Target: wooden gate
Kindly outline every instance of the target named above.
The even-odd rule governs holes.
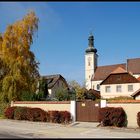
[[[99,112],[100,104],[99,102],[91,101],[76,101],[76,121],[91,122],[99,122]]]

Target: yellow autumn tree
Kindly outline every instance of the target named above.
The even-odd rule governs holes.
[[[39,19],[38,19],[33,11],[31,11],[26,15],[24,16],[22,20],[17,21],[13,24],[9,25],[4,33],[0,34],[0,87],[1,99],[8,102],[12,100],[21,100],[21,94],[26,91],[32,93],[36,92],[37,78],[39,77],[38,66],[38,62],[36,61],[34,53],[31,50],[31,46],[33,42],[33,37],[38,28],[38,23]]]

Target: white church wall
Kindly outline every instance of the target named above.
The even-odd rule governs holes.
[[[97,85],[101,85],[99,84],[103,81],[101,80],[97,81],[92,81],[92,86],[91,84],[92,89],[98,90],[97,87]],[[100,89],[99,90],[100,92]]]
[[[92,81],[91,80],[92,76],[94,73],[96,65],[94,64],[97,64],[96,60],[97,62],[97,57],[96,59],[97,55],[94,53],[89,53],[85,55],[85,73],[86,87],[87,89],[91,89],[92,87]]]

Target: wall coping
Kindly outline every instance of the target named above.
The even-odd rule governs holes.
[[[14,101],[13,104],[70,104],[70,101]]]
[[[140,103],[140,100],[114,100],[110,101],[107,101],[107,103],[117,103],[115,104],[120,103]]]

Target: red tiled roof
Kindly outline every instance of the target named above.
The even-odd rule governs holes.
[[[101,66],[97,67],[96,72],[95,70],[95,74],[92,78],[92,81],[103,80],[113,71],[117,68],[119,67],[124,69],[125,71],[126,69],[126,65],[124,62],[123,64],[109,65],[105,66]]]
[[[112,84],[117,84],[132,83],[140,83],[140,81],[135,78],[134,76],[127,72],[123,73],[112,73],[108,76],[106,76],[108,77],[104,79],[106,80],[104,80],[99,84],[103,85]]]
[[[127,59],[127,63],[128,71],[133,72],[131,73],[136,74],[140,73],[140,58],[136,58],[134,59]]]

